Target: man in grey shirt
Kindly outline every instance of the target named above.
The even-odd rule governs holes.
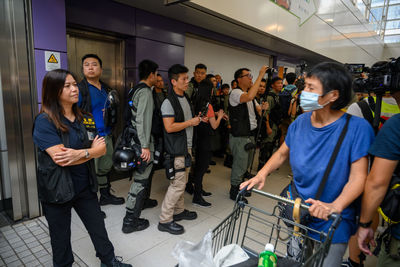
[[[167,177],[171,180],[162,205],[159,225],[158,229],[175,235],[182,234],[184,230],[183,226],[174,222],[182,220],[193,220],[197,218],[197,213],[189,211],[184,208],[184,191],[188,178],[188,173],[190,165],[191,150],[193,141],[193,126],[197,126],[202,119],[198,116],[194,117],[193,110],[189,102],[188,96],[185,93],[188,87],[189,82],[187,74],[188,70],[184,65],[176,64],[169,69],[168,73],[169,79],[173,87],[170,91],[167,98],[163,103],[161,109],[164,126],[164,139],[167,165],[171,165],[167,170],[173,169],[174,174]]]

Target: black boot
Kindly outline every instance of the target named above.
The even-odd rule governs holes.
[[[109,186],[105,188],[100,188],[100,200],[99,202],[101,206],[110,204],[115,205],[121,205],[125,203],[125,199],[121,197],[117,197],[111,194],[110,189],[111,191],[111,187]]]
[[[201,195],[204,197],[208,197],[212,195],[212,193],[210,192],[204,191],[202,188],[201,193]]]
[[[172,221],[168,223],[161,223],[161,221],[158,225],[158,230],[163,232],[167,232],[174,235],[179,235],[184,233],[184,228],[183,226],[179,224],[174,221]]]
[[[102,262],[100,266],[103,267],[132,267],[132,265],[130,264],[126,264],[122,262],[122,257],[114,257],[110,262],[104,263]]]
[[[236,201],[236,198],[239,192],[239,186],[237,186],[231,185],[230,192],[230,199]],[[242,197],[241,200],[245,202],[247,204],[248,202],[246,198],[244,197]]]
[[[232,155],[229,155],[227,154],[224,161],[224,166],[229,167],[227,168],[232,168],[232,165],[233,159]]]
[[[123,220],[122,232],[125,233],[129,233],[137,231],[141,231],[149,227],[149,221],[145,219],[135,217],[133,213],[131,213],[127,212]]]
[[[204,200],[204,198],[200,195],[202,194],[198,195],[197,195],[193,197],[193,202],[192,200],[193,205],[196,205],[202,207],[211,207],[211,203],[208,202]]]
[[[185,191],[191,195],[193,195],[194,189],[194,185],[193,187],[192,181],[191,183],[190,181],[186,183]]]
[[[142,210],[146,209],[147,208],[152,208],[157,206],[158,204],[157,200],[148,198],[144,201],[143,207],[142,205]]]

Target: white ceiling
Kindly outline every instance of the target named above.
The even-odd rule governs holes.
[[[282,54],[281,51],[285,51],[285,55],[280,56],[279,59],[283,61],[306,61],[309,66],[322,61],[333,60],[326,57],[276,37],[232,19],[216,13],[190,2],[168,6],[164,6],[164,0],[114,0],[114,1],[157,14],[197,26],[231,37],[242,40],[257,46],[273,51],[277,54]]]

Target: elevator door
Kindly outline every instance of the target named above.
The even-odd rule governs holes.
[[[69,29],[67,32],[67,44],[68,62],[69,70],[77,76],[78,82],[83,79],[82,66],[82,57],[87,54],[96,54],[101,58],[103,71],[100,79],[118,92],[121,104],[123,103],[124,89],[123,61],[124,57],[123,50],[124,52],[124,44],[123,40],[110,36]],[[122,120],[119,119],[118,123],[113,132],[116,137],[121,130],[122,126]],[[120,114],[123,107],[120,105],[119,114]],[[121,114],[118,118],[122,118]]]

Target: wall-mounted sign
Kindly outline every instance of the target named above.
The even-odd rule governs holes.
[[[60,53],[58,52],[49,51],[45,51],[45,65],[46,71],[50,71],[56,69],[60,69],[61,67],[61,62]]]
[[[300,19],[300,26],[306,22],[316,11],[316,7],[314,1],[315,0],[270,0],[288,11],[292,14]]]

